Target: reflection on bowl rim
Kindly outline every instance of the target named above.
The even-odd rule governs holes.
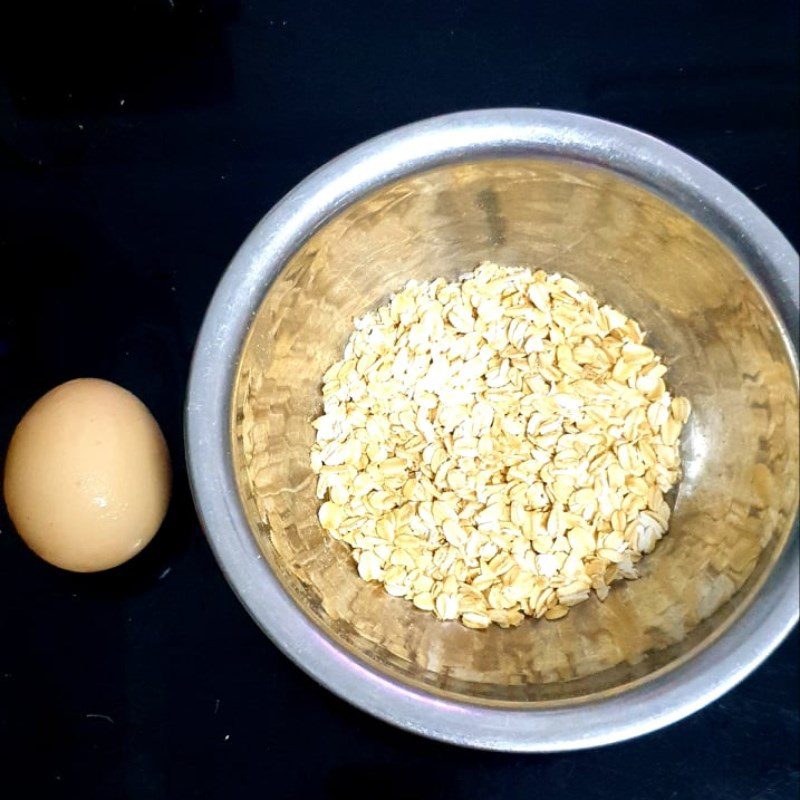
[[[776,648],[798,621],[800,577],[796,518],[790,537],[754,598],[692,652],[650,675],[602,698],[531,710],[479,705],[437,697],[418,687],[396,681],[342,650],[299,609],[264,560],[242,509],[232,463],[230,431],[231,393],[241,348],[266,290],[289,258],[314,230],[353,201],[390,182],[416,172],[454,162],[514,156],[569,159],[612,170],[663,197],[712,231],[744,262],[793,337],[798,329],[798,256],[777,228],[740,192],[714,172],[678,150],[643,133],[597,119],[563,112],[526,109],[499,109],[454,114],[409,125],[362,144],[319,169],[283,198],[259,223],[236,254],[214,294],[199,335],[191,369],[186,409],[187,460],[196,506],[212,550],[235,593],[262,629],[290,658],[323,685],[360,708],[395,725],[438,739],[470,746],[509,751],[554,751],[584,748],[628,739],[675,722],[713,701],[749,674]],[[788,349],[796,363],[796,353],[790,342]]]

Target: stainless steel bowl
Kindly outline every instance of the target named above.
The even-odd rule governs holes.
[[[449,742],[500,750],[545,751],[581,748],[630,738],[678,720],[720,696],[764,661],[798,619],[798,539],[795,524],[798,491],[797,370],[792,341],[798,330],[798,254],[750,201],[716,174],[679,151],[648,136],[604,121],[558,112],[534,110],[489,110],[445,116],[393,131],[345,153],[307,178],[262,220],[238,252],[214,295],[198,340],[191,375],[186,415],[187,454],[197,508],[217,559],[244,606],[275,643],[314,678],[357,707],[404,728]],[[342,350],[352,316],[374,306],[410,277],[459,274],[486,258],[509,264],[537,265],[567,273],[642,322],[656,348],[669,355],[672,387],[692,400],[694,411],[684,447],[685,476],[678,490],[670,533],[646,561],[643,579],[614,588],[605,603],[590,600],[557,623],[527,622],[513,630],[470,631],[455,623],[442,623],[359,579],[345,548],[319,529],[308,452],[314,434],[308,423],[320,407],[319,376]]]

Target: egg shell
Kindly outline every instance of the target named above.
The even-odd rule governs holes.
[[[89,572],[107,569],[125,562],[141,550],[158,531],[167,509],[171,486],[171,470],[168,450],[160,427],[143,403],[127,390],[105,380],[85,378],[63,383],[39,399],[22,418],[9,444],[4,473],[4,495],[10,517],[27,545],[46,561],[70,571]]]

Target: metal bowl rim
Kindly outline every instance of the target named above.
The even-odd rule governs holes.
[[[765,584],[733,624],[691,659],[627,691],[573,707],[524,710],[481,706],[442,698],[394,680],[338,647],[295,604],[261,555],[240,501],[233,468],[230,430],[232,389],[240,353],[253,317],[271,283],[297,248],[322,224],[347,205],[391,181],[432,167],[464,161],[520,156],[580,161],[613,171],[656,192],[709,227],[733,249],[767,266],[756,277],[792,335],[798,328],[798,255],[781,233],[751,201],[712,170],[673,147],[646,134],[607,121],[566,112],[535,109],[490,109],[446,115],[419,122],[385,133],[346,152],[311,174],[272,208],[243,243],[221,279],[205,315],[192,360],[185,412],[186,459],[196,509],[212,550],[229,584],[258,625],[285,654],[322,685],[361,709],[396,726],[445,742],[492,750],[534,752],[574,750],[623,741],[673,723],[712,702],[752,672],[787,636],[800,616],[797,521]]]

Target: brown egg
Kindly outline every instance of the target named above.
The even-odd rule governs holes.
[[[76,379],[57,387],[38,400],[19,422],[8,448],[4,475],[4,494],[10,517],[27,545],[47,562],[71,571],[88,572],[109,569],[130,559],[150,541],[162,523],[168,505],[171,482],[169,454],[159,426],[146,407],[134,395],[116,384],[96,379]]]

